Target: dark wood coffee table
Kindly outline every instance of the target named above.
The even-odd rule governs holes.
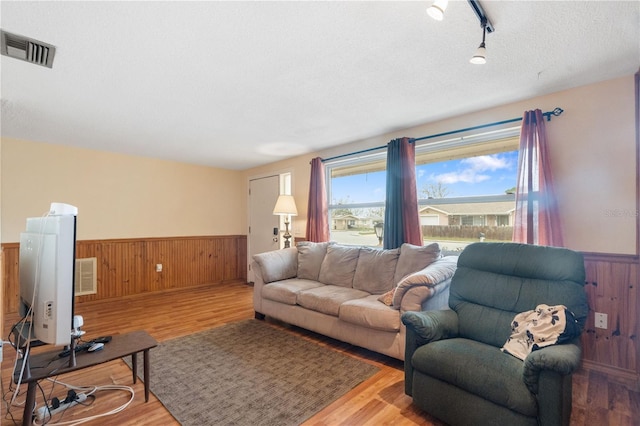
[[[59,357],[60,350],[46,352],[28,356],[28,362],[29,371],[25,372],[22,382],[28,384],[27,394],[24,409],[22,425],[27,426],[32,424],[32,413],[35,408],[37,383],[40,380],[80,370],[131,355],[132,359],[133,384],[137,382],[137,354],[143,351],[143,362],[145,398],[146,403],[149,399],[149,370],[150,366],[149,353],[150,349],[157,346],[157,341],[145,331],[136,331],[114,336],[110,342],[105,344],[103,349],[95,352],[77,352],[75,366],[69,367],[69,357]],[[20,365],[15,370],[20,371]],[[16,382],[18,377],[13,377]]]

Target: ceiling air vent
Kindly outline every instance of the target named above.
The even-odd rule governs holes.
[[[9,33],[4,31],[0,31],[1,37],[0,53],[3,55],[29,62],[34,64],[52,68],[56,47],[24,36]]]

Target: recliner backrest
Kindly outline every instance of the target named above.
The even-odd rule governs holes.
[[[459,336],[500,347],[504,345],[511,332],[511,323],[515,314],[534,309],[538,304],[557,305],[565,305],[575,316],[581,329],[583,329],[588,313],[586,294],[584,290],[585,272],[583,255],[569,249],[512,243],[475,243],[466,247],[459,257],[458,266],[451,283],[449,305],[459,316]]]

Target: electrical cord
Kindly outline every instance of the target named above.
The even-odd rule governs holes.
[[[7,395],[9,395],[12,391],[11,385],[6,393],[4,387],[4,382],[2,378],[2,375],[0,373],[0,389],[2,393],[2,400],[6,409],[6,412],[4,416],[5,419],[10,419],[13,423],[17,425],[16,419],[13,417],[13,413],[11,411],[11,407],[8,401],[7,400]]]
[[[22,328],[20,331],[20,336],[22,336],[22,331],[27,323],[28,318],[31,320],[27,335],[26,344],[22,358],[26,360],[30,353],[32,333],[33,319],[33,305],[35,304],[36,296],[38,289],[40,270],[40,257],[44,243],[44,231],[50,212],[46,212],[41,216],[46,219],[40,224],[39,236],[40,234],[36,255],[36,264],[32,300],[28,310],[24,317],[13,326],[11,330],[13,332],[16,328],[18,324],[22,323]],[[12,397],[10,405],[13,405],[18,395],[20,386],[22,382],[27,362],[22,362],[15,390]],[[17,340],[13,345],[17,352],[13,370],[14,374],[18,363],[20,352],[20,348],[18,348],[20,341],[18,337]]]
[[[99,391],[118,390],[129,392],[131,395],[128,401],[117,407],[104,413],[99,414],[79,419],[61,422],[60,421],[53,423],[46,422],[40,423],[34,420],[33,424],[38,426],[49,425],[47,426],[70,425],[78,425],[100,418],[116,414],[127,408],[133,401],[135,396],[135,392],[132,387],[121,385],[88,386],[74,386],[54,379],[48,378],[48,380],[56,384],[60,384],[74,391],[79,391],[83,393],[88,397],[96,398],[95,393]]]

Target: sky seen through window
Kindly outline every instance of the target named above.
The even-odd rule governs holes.
[[[438,185],[446,191],[445,198],[452,197],[462,197],[484,195],[504,195],[505,191],[513,188],[516,184],[517,172],[518,150],[513,151],[426,164],[416,166],[417,189],[419,198],[426,198],[423,190],[429,186]],[[381,171],[332,178],[332,203],[350,204],[355,203],[383,202],[385,198],[386,172]]]

